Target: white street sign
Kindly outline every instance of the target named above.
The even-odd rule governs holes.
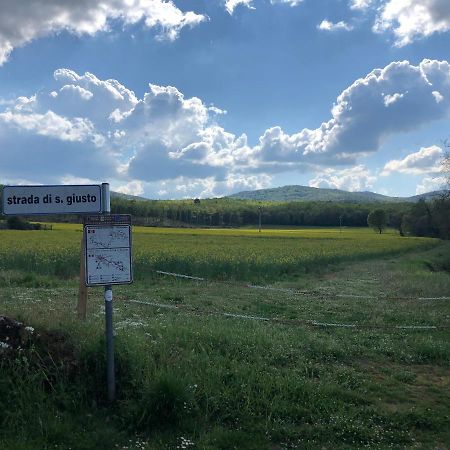
[[[56,214],[79,214],[98,213],[102,211],[101,185],[51,185],[47,186],[3,186],[3,214],[8,215],[33,215]]]
[[[124,284],[132,283],[131,242],[131,227],[128,225],[85,225],[86,263],[86,285],[90,286],[95,285]]]

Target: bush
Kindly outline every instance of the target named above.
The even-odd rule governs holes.
[[[39,224],[33,224],[19,217],[15,216],[12,216],[7,219],[7,227],[8,229],[19,230],[37,230],[41,229],[41,225]]]

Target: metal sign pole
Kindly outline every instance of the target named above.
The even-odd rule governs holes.
[[[113,298],[112,285],[105,285],[104,288],[105,310],[105,327],[106,335],[107,369],[107,383],[108,401],[114,401],[116,396],[115,375],[114,352],[113,321]],[[111,211],[109,184],[107,183],[102,183],[102,196],[103,214],[109,215]]]

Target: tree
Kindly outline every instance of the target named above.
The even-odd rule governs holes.
[[[444,196],[435,200],[432,205],[433,211],[433,215],[434,223],[436,231],[436,235],[444,239],[450,239],[450,195],[447,190],[447,196]]]
[[[450,195],[450,151],[448,150],[445,154],[442,160],[442,171],[444,174],[446,186],[445,185],[446,192],[446,196],[449,197]],[[448,149],[450,146],[450,144],[448,144]]]
[[[370,212],[367,218],[367,222],[370,227],[377,231],[381,234],[384,229],[386,228],[388,221],[387,213],[382,209],[377,209]]]

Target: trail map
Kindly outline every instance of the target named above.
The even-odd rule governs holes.
[[[86,285],[128,284],[132,282],[131,257],[131,227],[128,225],[85,225],[86,276]]]

